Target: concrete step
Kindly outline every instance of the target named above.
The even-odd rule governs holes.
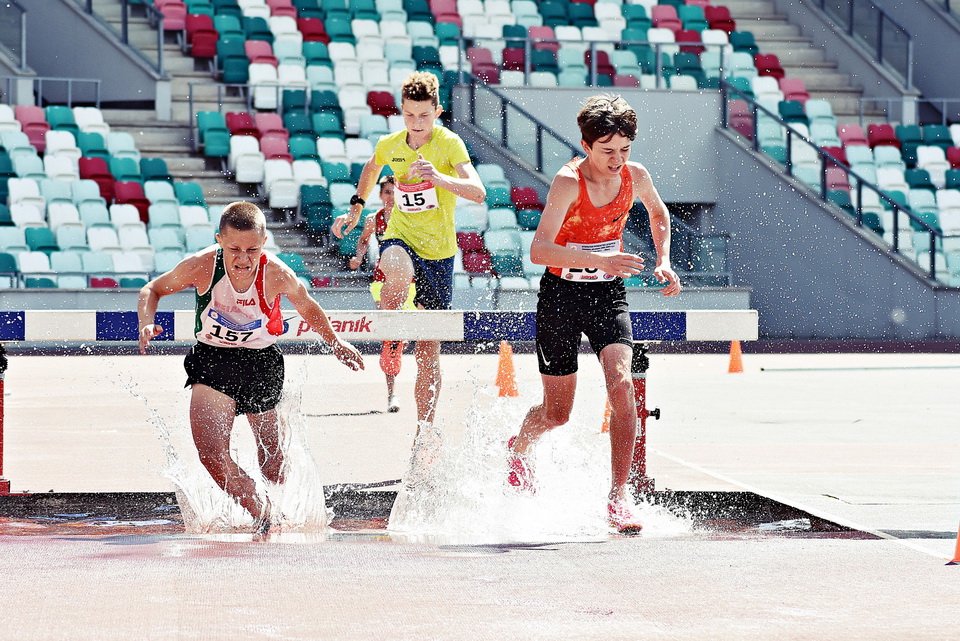
[[[821,64],[827,62],[822,50],[813,48],[808,43],[798,42],[788,42],[776,40],[757,44],[762,54],[775,54],[782,64],[805,65]]]
[[[743,15],[752,12],[759,14],[766,13],[776,13],[776,7],[774,3],[769,0],[725,0],[724,5],[728,7],[732,15]]]
[[[802,34],[798,26],[793,25],[785,21],[781,22],[777,21],[769,21],[761,19],[742,20],[738,18],[736,20],[738,30],[752,31],[756,40],[762,39],[792,37],[800,37]]]

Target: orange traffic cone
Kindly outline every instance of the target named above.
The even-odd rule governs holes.
[[[605,409],[603,421],[601,429],[601,433],[608,433],[610,429],[611,407],[608,398]]]
[[[500,348],[498,370],[496,380],[496,385],[499,389],[499,396],[503,397],[506,396],[515,397],[519,395],[517,388],[513,360],[513,351],[511,345],[505,340],[500,342]]]
[[[947,565],[960,565],[960,531],[958,531],[958,535],[956,547],[954,557]]]
[[[743,373],[744,371],[741,346],[739,340],[734,340],[731,342],[730,353],[730,357],[728,373]]]

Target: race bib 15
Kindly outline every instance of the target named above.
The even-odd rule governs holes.
[[[406,213],[416,213],[435,209],[439,207],[438,197],[436,189],[431,182],[426,181],[421,183],[411,184],[396,183],[397,195],[396,202],[398,209]]]

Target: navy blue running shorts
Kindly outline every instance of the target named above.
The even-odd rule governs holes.
[[[414,304],[429,310],[449,310],[451,306],[453,282],[453,257],[436,260],[429,260],[421,257],[401,239],[385,239],[380,245],[380,251],[381,257],[385,249],[391,246],[398,246],[405,250],[411,258],[414,268],[414,282],[416,290]]]

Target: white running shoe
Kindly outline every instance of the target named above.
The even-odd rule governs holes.
[[[398,412],[400,408],[397,402],[394,394],[390,394],[388,397],[388,413],[394,413]]]

